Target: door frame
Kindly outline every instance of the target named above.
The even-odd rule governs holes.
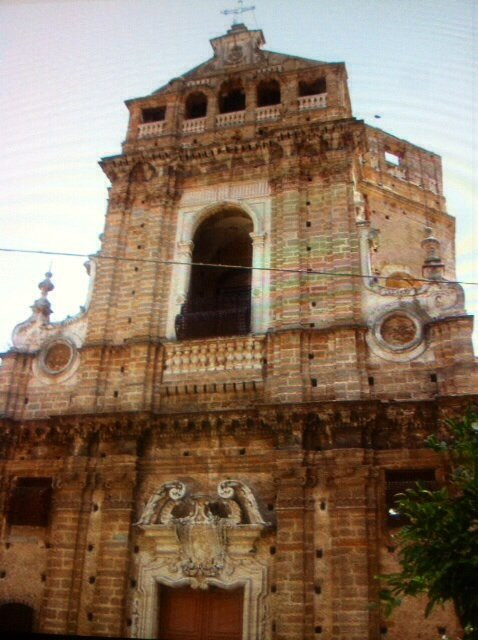
[[[244,597],[243,608],[243,623],[242,640],[267,640],[270,636],[270,625],[268,619],[265,600],[267,593],[267,568],[253,560],[237,567],[233,575],[227,576],[222,574],[221,578],[210,577],[201,582],[201,588],[206,588],[210,585],[225,589],[243,588]],[[159,631],[160,584],[170,587],[178,587],[189,586],[193,588],[198,588],[197,579],[186,577],[179,578],[171,570],[171,563],[165,560],[144,564],[140,570],[137,593],[133,606],[133,620],[132,637],[140,637],[158,638]]]

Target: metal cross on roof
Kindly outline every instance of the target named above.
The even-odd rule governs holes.
[[[243,0],[237,0],[238,6],[234,9],[226,9],[221,11],[222,14],[227,15],[234,15],[233,25],[237,24],[237,16],[248,11],[253,11],[255,8],[255,6],[243,7]]]

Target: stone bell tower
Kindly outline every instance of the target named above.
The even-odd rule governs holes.
[[[1,479],[3,516],[0,533],[0,628],[13,618],[27,620],[38,632],[191,640],[339,640],[416,639],[419,631],[432,637],[438,624],[452,636],[458,628],[451,611],[444,609],[425,621],[421,603],[410,602],[388,622],[369,604],[379,599],[375,575],[397,567],[392,533],[402,524],[387,515],[397,493],[419,478],[433,488],[444,480],[443,461],[424,447],[425,438],[477,400],[478,372],[471,345],[472,318],[466,314],[462,289],[455,281],[454,221],[445,208],[440,157],[353,118],[345,66],[266,51],[263,33],[235,23],[225,35],[212,39],[213,57],[148,95],[125,102],[131,116],[121,153],[99,162],[111,182],[102,248],[86,265],[92,281],[84,312],[58,324],[50,321],[51,273],[43,280],[31,317],[14,328],[13,349],[4,355],[0,372]]]

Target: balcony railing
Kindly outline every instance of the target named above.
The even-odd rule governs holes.
[[[221,374],[226,373],[229,378],[239,375],[240,378],[253,376],[257,378],[257,373],[262,371],[265,347],[264,336],[242,336],[244,337],[216,338],[178,343],[170,343],[165,345],[165,361],[163,379],[184,378],[187,374],[188,378],[202,377],[216,373],[222,378]]]
[[[256,107],[256,120],[260,122],[267,120],[276,119],[280,118],[281,110],[281,104],[276,104],[278,105],[273,105],[261,107]]]
[[[303,110],[323,108],[327,107],[327,93],[318,94],[299,97],[298,102],[299,111],[303,111]]]
[[[176,317],[175,325],[176,335],[179,340],[189,339],[204,338],[219,336],[243,335],[250,332],[250,304],[233,306],[229,308],[206,311],[182,310],[180,314]]]
[[[147,123],[139,124],[139,138],[149,137],[154,136],[160,135],[164,133],[165,125],[165,120]]]
[[[245,120],[245,111],[243,110],[241,111],[232,112],[228,113],[220,114],[216,116],[216,124],[219,128],[241,124],[243,124]]]
[[[182,127],[183,133],[199,133],[205,131],[206,119],[204,116],[203,118],[196,118],[185,120]]]

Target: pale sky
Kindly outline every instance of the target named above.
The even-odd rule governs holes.
[[[209,39],[225,33],[232,22],[219,11],[236,6],[236,0],[0,0],[0,119],[2,150],[0,157],[0,247],[88,253],[99,250],[98,236],[103,230],[108,182],[96,162],[103,156],[118,154],[126,132],[128,114],[123,100],[147,94],[212,56]],[[442,156],[448,212],[456,218],[458,279],[478,282],[478,137],[476,111],[478,104],[478,3],[473,0],[286,0],[244,0],[244,6],[256,5],[255,11],[244,15],[246,26],[264,30],[266,49],[326,61],[346,62],[354,116]],[[8,349],[13,326],[29,317],[31,304],[39,295],[37,284],[51,265],[55,289],[50,296],[54,322],[76,313],[85,300],[88,281],[81,259],[1,253],[2,301],[0,308],[0,351]],[[466,310],[478,316],[478,285],[466,287]]]

